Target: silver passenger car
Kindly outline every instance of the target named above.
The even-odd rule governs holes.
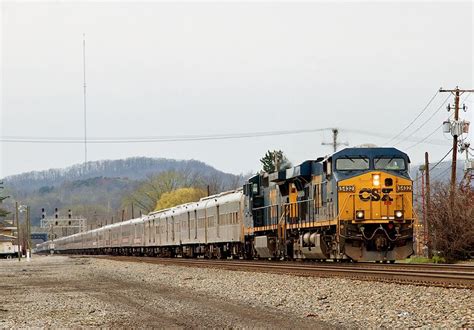
[[[242,190],[235,190],[203,198],[197,202],[189,203],[151,213],[145,216],[110,225],[54,240],[56,251],[60,253],[89,253],[100,254],[105,253],[173,256],[193,256],[200,255],[210,257],[237,256],[245,240],[243,224],[243,197]],[[46,242],[38,245],[38,251],[47,251],[49,246]]]

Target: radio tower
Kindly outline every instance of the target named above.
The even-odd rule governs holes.
[[[83,101],[84,123],[84,164],[86,167],[87,161],[87,118],[86,97],[86,66],[85,45],[85,34],[83,34]]]

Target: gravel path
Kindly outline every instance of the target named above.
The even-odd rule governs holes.
[[[255,273],[105,260],[92,258],[80,258],[35,256],[32,262],[9,260],[0,260],[0,296],[4,299],[0,304],[0,327],[144,327],[169,327],[188,328],[201,327],[318,328],[351,327],[474,327],[474,296],[472,290],[450,289],[358,281],[333,278],[312,278],[263,273]]]

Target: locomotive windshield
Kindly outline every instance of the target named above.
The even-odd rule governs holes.
[[[406,170],[406,163],[404,159],[399,157],[376,157],[374,160],[374,168],[378,170]]]
[[[345,156],[344,158],[340,158],[336,160],[336,170],[343,171],[365,170],[368,170],[370,166],[369,159],[370,158],[359,156],[353,157]]]

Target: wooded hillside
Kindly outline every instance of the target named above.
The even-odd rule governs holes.
[[[90,162],[85,166],[80,164],[63,169],[52,169],[44,171],[29,172],[4,178],[5,193],[13,197],[5,201],[4,207],[13,212],[15,199],[22,204],[31,206],[32,225],[39,225],[41,217],[41,209],[45,208],[47,215],[53,215],[56,206],[62,215],[66,216],[69,208],[75,215],[82,215],[88,218],[89,223],[99,223],[110,222],[113,216],[116,220],[121,219],[125,203],[135,190],[153,177],[161,173],[172,171],[186,174],[187,177],[198,178],[201,185],[210,186],[210,192],[214,193],[242,186],[243,180],[242,176],[225,173],[214,168],[202,162],[194,160],[185,160],[159,159],[141,157],[119,160],[109,160]],[[132,213],[127,203],[124,216],[128,219]],[[140,211],[145,212],[135,205],[134,216],[138,215]]]

